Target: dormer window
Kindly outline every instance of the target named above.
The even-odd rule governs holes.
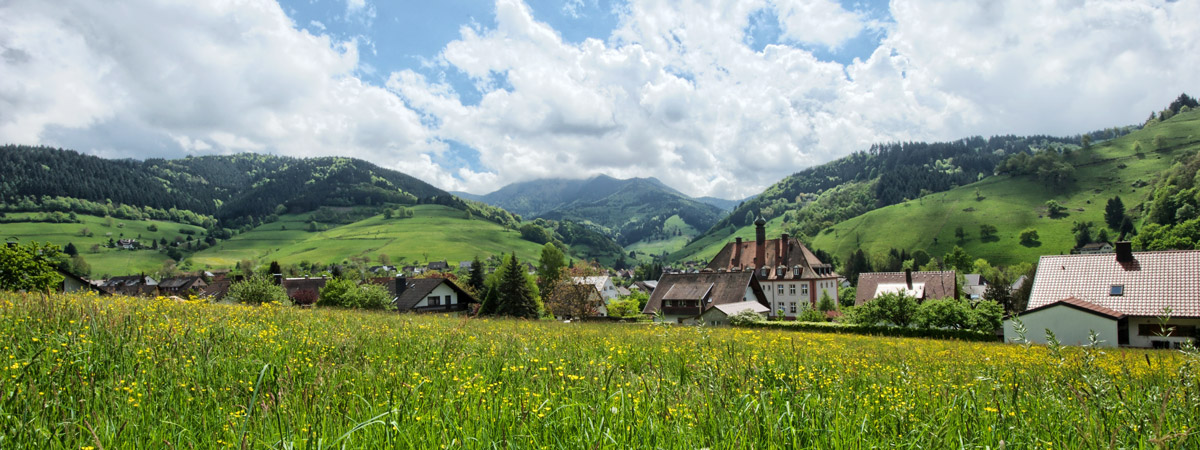
[[[1124,292],[1124,285],[1110,285],[1110,296],[1123,296]]]
[[[763,267],[760,272],[761,272],[761,277],[766,278],[769,276],[769,268],[765,267]]]
[[[797,265],[793,267],[793,277],[799,278],[801,275],[801,266]]]
[[[776,269],[776,276],[781,278],[785,276],[786,268],[782,266],[781,266]]]

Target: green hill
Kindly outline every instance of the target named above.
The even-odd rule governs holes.
[[[1075,168],[1073,178],[1062,186],[1050,188],[1035,175],[989,177],[979,182],[871,211],[827,228],[812,239],[813,246],[843,258],[859,248],[870,254],[880,254],[892,248],[913,250],[926,249],[931,255],[940,256],[958,244],[973,256],[985,258],[995,265],[1035,261],[1040,255],[1066,253],[1074,247],[1072,227],[1075,221],[1090,221],[1104,229],[1104,209],[1107,199],[1118,195],[1134,218],[1141,218],[1145,209],[1142,205],[1151,193],[1149,183],[1181,158],[1193,155],[1200,149],[1200,111],[1179,113],[1170,119],[1124,136],[1094,145],[1092,150],[1077,150],[1067,154],[1066,161]],[[1047,200],[1054,200],[1067,208],[1065,217],[1053,218],[1046,213]],[[1018,236],[1024,229],[1035,229],[1040,237],[1038,245],[1022,245]],[[997,228],[996,238],[980,240],[980,224],[991,224]],[[966,233],[965,239],[959,240],[954,231],[961,226]],[[1135,152],[1135,145],[1141,146],[1142,154]]]
[[[178,239],[186,247],[187,242],[199,242],[206,230],[200,227],[156,220],[123,220],[84,215],[78,215],[79,223],[14,222],[0,223],[0,234],[5,238],[15,238],[22,242],[48,242],[64,247],[69,243],[73,244],[91,267],[93,278],[105,275],[122,275],[154,272],[162,268],[163,262],[170,259],[165,252],[153,250],[127,250],[106,247],[110,240],[135,239],[150,246],[150,240],[172,243]],[[19,220],[44,217],[42,213],[7,213],[4,220]]]
[[[190,260],[194,267],[230,267],[245,259],[263,262],[275,260],[281,263],[298,263],[302,261],[325,263],[337,262],[353,257],[367,257],[376,261],[381,254],[387,254],[395,265],[400,265],[445,260],[453,262],[470,260],[477,255],[482,257],[515,251],[522,260],[533,262],[540,256],[541,245],[521,239],[521,233],[484,220],[465,218],[464,212],[440,205],[419,205],[408,209],[413,212],[413,217],[386,219],[381,215],[317,232],[306,231],[308,215],[284,215],[278,221],[262,225],[193,255]]]
[[[655,254],[676,251],[702,230],[707,230],[723,216],[727,210],[709,203],[721,203],[719,199],[702,200],[689,197],[653,178],[636,178],[621,180],[602,175],[583,180],[547,179],[511,184],[485,196],[468,196],[530,218],[540,218],[558,221],[569,221],[586,224],[608,236],[627,249]]]

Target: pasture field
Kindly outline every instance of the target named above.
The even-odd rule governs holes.
[[[379,215],[345,225],[331,225],[327,231],[313,232],[305,231],[309,214],[285,215],[275,222],[267,223],[192,255],[189,260],[196,267],[232,267],[244,259],[265,263],[274,260],[283,263],[298,263],[302,261],[332,263],[363,256],[376,260],[380,254],[387,254],[396,265],[446,260],[451,262],[468,261],[477,255],[482,258],[515,251],[523,261],[535,261],[540,255],[541,245],[522,239],[520,233],[479,218],[467,219],[462,211],[439,205],[419,205],[407,208],[414,212],[414,217],[386,219]]]
[[[164,252],[156,250],[129,250],[105,247],[109,240],[136,239],[149,245],[151,240],[165,239],[172,243],[176,238],[185,239],[189,237],[202,239],[205,230],[201,227],[165,221],[149,220],[110,219],[81,214],[77,216],[82,223],[56,223],[24,222],[0,223],[0,236],[17,238],[21,242],[48,242],[63,247],[72,242],[92,268],[92,275],[96,277],[125,275],[154,272],[162,267],[163,262],[169,259]],[[7,213],[7,217],[16,218],[43,216],[43,213]],[[90,248],[94,245],[99,245],[95,252]],[[185,236],[180,230],[193,233]],[[80,234],[87,230],[91,236]],[[157,230],[151,231],[151,226]]]
[[[1060,349],[1014,345],[719,328],[622,324],[577,324],[280,307],[250,307],[136,298],[0,293],[0,337],[4,342],[0,380],[0,447],[5,448],[639,448],[1200,448],[1196,417],[1200,404],[1196,354],[1171,351]]]

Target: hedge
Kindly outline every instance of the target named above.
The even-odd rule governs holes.
[[[825,322],[764,321],[740,326],[751,328],[760,328],[845,334],[853,334],[879,336],[948,339],[983,342],[992,341],[1001,341],[993,334],[964,330],[934,329],[926,329],[870,325],[861,325]]]

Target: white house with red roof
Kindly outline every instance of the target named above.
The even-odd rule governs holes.
[[[1026,329],[1026,340],[1044,344],[1047,340],[1046,330],[1052,331],[1059,342],[1070,345],[1088,344],[1091,331],[1096,332],[1105,345],[1152,348],[1172,348],[1187,340],[1196,340],[1200,319],[1200,250],[1176,251],[1132,252],[1129,242],[1118,242],[1113,253],[1042,256],[1039,262],[1027,309],[1016,316]],[[1013,319],[1004,322],[1005,341],[1012,342],[1018,339]],[[1169,316],[1164,330],[1162,320]]]

